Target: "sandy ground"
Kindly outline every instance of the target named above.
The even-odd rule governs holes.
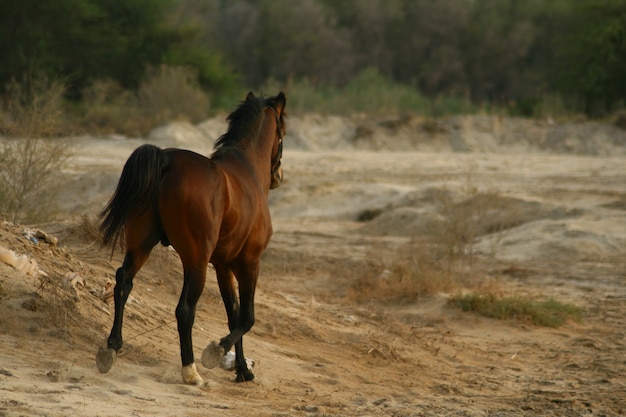
[[[125,344],[109,374],[98,374],[94,354],[104,342],[112,323],[112,306],[98,297],[120,263],[121,254],[100,250],[88,222],[112,193],[124,162],[134,148],[144,141],[193,149],[206,154],[225,127],[221,118],[196,126],[176,124],[155,131],[149,139],[77,138],[77,152],[65,171],[67,183],[58,200],[64,213],[56,223],[28,226],[57,237],[57,246],[26,239],[24,227],[5,222],[0,225],[0,247],[32,261],[22,269],[0,262],[0,416],[431,416],[609,416],[626,414],[626,134],[611,127],[589,124],[568,125],[476,117],[435,122],[417,119],[375,121],[310,116],[290,119],[283,161],[286,181],[270,195],[275,234],[264,259],[256,303],[257,323],[245,340],[247,356],[255,361],[255,381],[236,385],[233,372],[197,366],[206,383],[203,387],[182,385],[174,310],[182,283],[180,264],[174,251],[159,246],[139,274],[126,311]],[[476,226],[471,237],[472,278],[502,294],[554,298],[583,308],[583,318],[556,328],[538,327],[520,320],[496,320],[458,311],[446,302],[461,287],[427,296],[355,301],[355,285],[371,263],[384,263],[386,255],[418,241],[426,245],[449,226],[451,208],[483,201],[462,219]],[[196,358],[209,342],[227,334],[226,318],[215,280],[211,276],[200,302],[194,332]]]

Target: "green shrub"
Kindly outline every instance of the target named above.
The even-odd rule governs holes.
[[[325,114],[348,115],[355,113],[362,113],[376,115],[394,115],[406,113],[415,113],[436,116],[473,112],[477,110],[464,98],[449,96],[440,96],[434,99],[429,99],[412,86],[396,82],[382,74],[376,68],[369,68],[364,70],[356,76],[344,87],[327,86],[314,83],[307,79],[291,80],[284,87],[274,80],[267,81],[262,89],[266,91],[273,91],[279,89],[285,89],[288,94],[289,102],[289,107],[293,112],[300,113],[313,112]]]

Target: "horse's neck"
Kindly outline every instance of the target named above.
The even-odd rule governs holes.
[[[226,156],[219,158],[218,163],[225,167],[227,171],[230,171],[235,178],[246,173],[255,178],[259,185],[260,189],[269,191],[269,187],[271,180],[271,149],[265,153],[263,149],[253,145],[246,148],[231,152]]]
[[[246,159],[248,163],[252,168],[258,177],[263,181],[263,185],[269,189],[269,186],[271,178],[271,163],[274,138],[274,129],[270,123],[264,122],[258,133],[258,137],[253,140],[253,144],[247,147],[244,153]]]

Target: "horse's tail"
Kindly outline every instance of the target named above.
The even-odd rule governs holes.
[[[142,213],[157,202],[158,187],[164,170],[167,166],[168,160],[166,153],[157,146],[147,144],[139,147],[132,153],[125,164],[115,192],[106,206],[100,214],[100,224],[99,228],[103,235],[102,239],[105,246],[110,245],[115,247],[126,224],[129,219]]]

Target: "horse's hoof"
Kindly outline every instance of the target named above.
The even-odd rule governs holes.
[[[198,374],[195,363],[187,366],[182,366],[182,379],[185,384],[201,386],[204,382],[201,376]]]
[[[202,354],[201,361],[204,367],[211,369],[215,367],[220,364],[222,358],[226,353],[223,347],[213,341],[205,348]]]
[[[236,377],[235,382],[239,383],[242,382],[246,382],[254,380],[255,376],[249,369],[247,369],[241,372],[237,372],[237,376]]]
[[[98,369],[100,373],[106,373],[110,370],[114,363],[116,359],[116,351],[111,348],[101,347],[98,351],[96,357],[96,364]]]

